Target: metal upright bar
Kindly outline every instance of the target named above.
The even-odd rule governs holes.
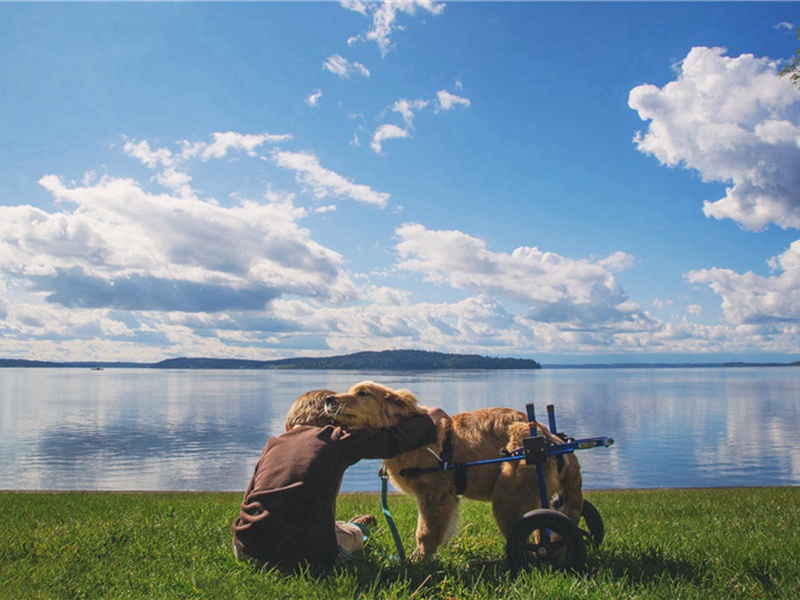
[[[536,420],[535,413],[535,409],[533,403],[526,404],[526,409],[530,430],[530,435],[534,437],[539,435],[538,430],[533,424]]]
[[[548,421],[551,434],[557,435],[558,430],[557,429],[555,415],[555,409],[553,404],[547,404],[546,408],[548,416]]]
[[[548,495],[546,486],[546,482],[544,464],[537,462],[536,466],[537,482],[540,496],[541,508],[546,509],[550,508]],[[534,423],[536,422],[534,404],[529,402],[526,407],[529,422],[530,432],[532,437],[537,437],[541,436],[538,429]]]

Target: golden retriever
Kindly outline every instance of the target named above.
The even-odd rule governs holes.
[[[527,418],[523,412],[507,408],[487,408],[458,414],[439,421],[437,442],[383,462],[395,487],[416,497],[418,512],[415,558],[431,557],[457,531],[460,497],[457,493],[457,483],[465,484],[463,497],[492,502],[493,514],[501,532],[506,538],[522,515],[540,505],[534,466],[525,465],[523,459],[464,468],[460,474],[455,470],[430,472],[412,476],[402,476],[403,469],[436,467],[449,437],[452,444],[452,465],[500,457],[501,449],[513,450],[522,446],[522,439],[530,434]],[[326,400],[326,410],[333,419],[352,428],[379,428],[391,426],[425,410],[409,390],[393,390],[377,383],[366,381],[357,384],[345,393],[331,395]],[[546,465],[547,492],[550,497],[563,494],[566,502],[561,510],[577,523],[583,505],[580,467],[573,453],[549,459]],[[543,426],[539,425],[544,435],[552,435]]]

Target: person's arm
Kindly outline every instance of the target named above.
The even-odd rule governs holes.
[[[347,451],[355,463],[362,458],[391,458],[421,446],[435,442],[437,438],[436,423],[443,418],[448,418],[447,413],[440,408],[432,408],[425,414],[416,415],[394,426],[377,430],[363,429],[351,430],[342,440],[347,439]]]
[[[435,407],[428,409],[428,415],[435,425],[443,418],[449,418],[449,416],[441,407]]]

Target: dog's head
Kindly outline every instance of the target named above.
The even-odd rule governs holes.
[[[325,402],[326,398],[336,393],[329,390],[314,390],[305,393],[298,397],[293,403],[287,415],[286,422],[286,429],[287,431],[298,425],[310,425],[320,427],[324,427],[333,421],[326,411]]]
[[[425,413],[424,409],[419,406],[417,399],[410,391],[404,389],[395,391],[385,386],[369,381],[365,381],[355,385],[343,394],[330,394],[325,401],[325,407],[327,414],[338,422],[353,428],[380,428],[392,426],[405,420],[412,416]]]

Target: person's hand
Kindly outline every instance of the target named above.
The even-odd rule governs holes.
[[[428,415],[431,419],[435,426],[441,418],[449,418],[449,416],[443,409],[439,407],[433,408],[428,408]]]

